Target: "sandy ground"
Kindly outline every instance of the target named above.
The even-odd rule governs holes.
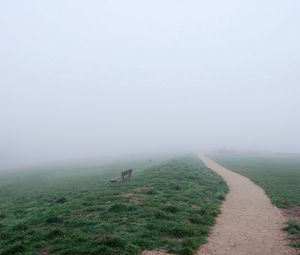
[[[218,217],[217,222],[208,240],[208,244],[202,246],[196,255],[277,255],[300,254],[288,246],[287,234],[281,230],[284,225],[285,219],[276,207],[272,205],[269,199],[261,188],[256,185],[248,179],[221,166],[204,156],[201,156],[201,158],[207,166],[222,176],[228,184],[230,190],[223,205],[221,215]]]

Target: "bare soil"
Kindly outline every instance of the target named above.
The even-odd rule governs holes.
[[[287,234],[282,231],[286,219],[275,206],[273,206],[270,200],[262,189],[248,179],[225,168],[219,165],[205,156],[200,156],[206,166],[221,175],[225,180],[229,186],[230,190],[222,207],[222,213],[218,218],[215,226],[208,240],[208,244],[201,247],[196,255],[279,255],[298,254],[300,253],[288,246],[289,243]]]

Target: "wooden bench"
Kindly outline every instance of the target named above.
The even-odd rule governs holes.
[[[131,169],[127,169],[129,170],[122,171],[121,175],[110,180],[112,182],[118,182],[123,181],[131,177],[133,170]]]
[[[129,169],[125,171],[122,171],[121,175],[122,179],[122,181],[126,179],[131,177],[132,171],[132,169]]]

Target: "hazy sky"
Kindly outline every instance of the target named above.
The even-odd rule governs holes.
[[[224,146],[237,149],[250,149],[300,152],[300,2],[296,0],[255,0],[247,1],[233,0],[191,1],[167,0],[99,0],[81,1],[77,0],[23,1],[0,1],[0,168],[33,163],[128,153],[161,152],[183,150],[217,149]]]

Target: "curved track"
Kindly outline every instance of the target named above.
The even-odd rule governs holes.
[[[223,177],[229,186],[230,190],[222,207],[222,212],[218,219],[213,231],[208,240],[208,244],[204,245],[197,253],[199,255],[279,255],[298,254],[292,248],[288,247],[287,235],[281,230],[285,220],[276,207],[271,204],[270,200],[262,189],[248,179],[225,168],[219,165],[205,156],[199,156],[206,165],[206,166],[219,174]]]

